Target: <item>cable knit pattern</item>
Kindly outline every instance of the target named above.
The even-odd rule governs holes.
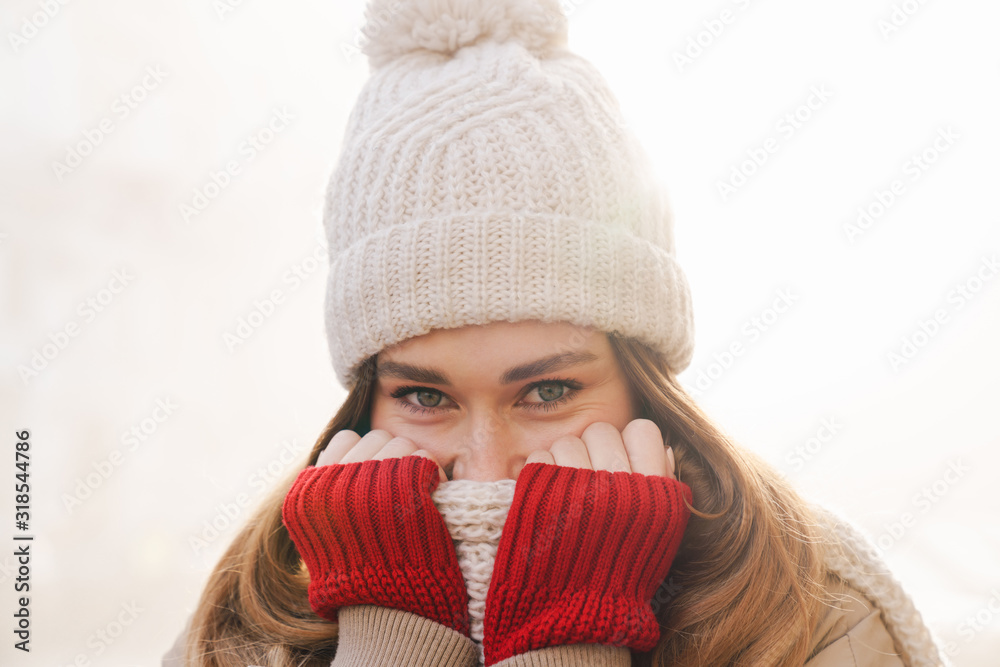
[[[483,665],[485,658],[482,645],[485,607],[497,550],[505,520],[514,495],[515,480],[506,479],[490,482],[459,480],[442,482],[432,495],[433,501],[441,514],[455,545],[459,566],[464,577],[469,597],[470,635],[475,642],[479,655],[478,665]]]
[[[564,321],[637,338],[663,353],[668,364],[678,374],[689,364],[693,353],[693,317],[689,285],[675,257],[672,213],[648,157],[626,125],[618,104],[598,70],[564,46],[565,19],[556,0],[379,0],[370,5],[365,32],[372,71],[349,118],[338,161],[329,181],[323,215],[330,257],[325,316],[330,353],[339,382],[349,388],[363,359],[393,344],[434,330],[501,321]]]

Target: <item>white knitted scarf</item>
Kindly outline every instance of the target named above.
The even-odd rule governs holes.
[[[514,495],[515,480],[506,479],[492,482],[482,482],[466,480],[442,481],[432,495],[432,499],[444,519],[455,545],[459,566],[464,577],[470,600],[469,609],[471,624],[471,636],[476,644],[479,655],[479,665],[485,664],[482,642],[486,599],[502,529]]]
[[[825,546],[825,562],[827,569],[864,594],[881,609],[884,621],[907,667],[946,667],[950,664],[936,639],[923,622],[912,601],[888,569],[870,540],[857,528],[830,510],[814,504],[813,508]],[[458,480],[441,482],[431,497],[446,523],[455,545],[458,561],[467,586],[470,602],[471,635],[479,652],[479,665],[485,664],[482,643],[485,606],[495,558],[503,526],[514,495],[515,479],[484,482]]]

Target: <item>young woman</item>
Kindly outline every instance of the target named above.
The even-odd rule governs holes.
[[[365,31],[372,73],[352,115],[328,193],[325,221],[331,258],[327,297],[327,329],[334,368],[349,394],[301,469],[279,486],[232,543],[212,574],[189,625],[164,662],[195,665],[562,665],[936,665],[945,663],[918,613],[862,537],[830,513],[806,503],[770,467],[726,438],[701,412],[675,378],[691,360],[694,327],[688,285],[674,256],[671,215],[642,152],[624,128],[615,100],[597,71],[566,49],[566,22],[556,0],[372,2]]]

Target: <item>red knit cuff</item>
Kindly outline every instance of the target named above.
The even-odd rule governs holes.
[[[336,622],[338,608],[351,605],[370,604],[394,608],[421,615],[469,635],[468,596],[450,534],[430,495],[440,482],[437,464],[424,456],[407,457],[305,468],[297,477],[283,503],[283,521],[310,573],[309,598],[312,609],[320,616]]]
[[[487,600],[484,633],[485,664],[491,665],[515,655],[549,646],[583,643],[615,644],[639,651],[651,650],[659,638],[659,626],[649,603],[656,589],[665,578],[679,546],[690,513],[691,491],[687,485],[671,478],[633,473],[588,470],[533,462],[523,468],[517,480],[514,499],[502,532]]]

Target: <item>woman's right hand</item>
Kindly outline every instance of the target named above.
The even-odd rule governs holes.
[[[419,448],[409,439],[401,436],[395,437],[387,431],[380,429],[370,431],[362,436],[351,430],[342,430],[336,433],[318,457],[316,465],[321,466],[342,463],[359,462],[369,460],[381,460],[412,455],[422,456],[435,462],[438,466],[440,482],[446,480],[447,476],[443,468],[426,449]]]
[[[468,596],[451,536],[430,495],[444,476],[439,464],[404,438],[394,438],[385,431],[373,431],[362,437],[351,431],[339,431],[318,458],[317,465],[302,469],[286,496],[282,508],[283,521],[311,576],[308,591],[311,608],[320,616],[336,622],[339,608],[356,605],[375,605],[416,613],[469,636]]]

